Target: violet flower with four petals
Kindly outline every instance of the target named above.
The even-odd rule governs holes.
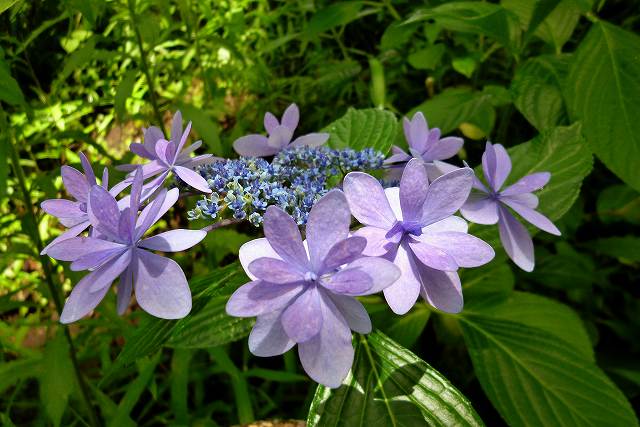
[[[467,223],[461,218],[453,215],[467,199],[473,180],[473,171],[469,168],[462,168],[444,175],[429,184],[424,162],[413,158],[405,167],[399,187],[384,189],[376,178],[361,172],[351,172],[344,178],[344,191],[353,214],[357,220],[365,226],[353,234],[367,239],[367,245],[363,253],[368,256],[381,256],[393,261],[401,269],[402,275],[394,284],[384,289],[384,295],[391,309],[399,315],[409,311],[421,294],[428,303],[445,312],[456,313],[462,310],[463,300],[460,280],[456,270],[460,267],[474,267],[482,265],[494,258],[494,252],[490,245],[467,233]]]
[[[292,141],[291,140],[299,121],[299,109],[295,103],[289,106],[285,111],[280,122],[272,113],[267,112],[264,117],[264,126],[269,137],[258,134],[252,134],[241,137],[234,141],[233,146],[235,150],[239,155],[247,157],[264,157],[274,155],[286,148],[305,146],[315,147],[324,144],[329,138],[329,133],[312,133],[301,136]]]
[[[249,338],[249,348],[253,354],[265,357],[283,354],[297,344],[300,360],[307,374],[316,381],[330,387],[338,387],[350,370],[354,355],[351,330],[361,333],[371,332],[371,323],[367,312],[355,296],[374,294],[390,285],[399,277],[400,272],[392,263],[381,258],[361,257],[367,241],[360,237],[349,237],[351,214],[344,194],[339,190],[332,190],[320,199],[311,210],[306,227],[307,240],[303,243],[299,230],[294,220],[280,208],[271,205],[266,211],[264,223],[265,238],[254,240],[241,246],[239,256],[242,266],[252,281],[239,288],[229,299],[226,308],[228,314],[239,317],[258,317]]]
[[[545,186],[551,177],[549,172],[540,172],[528,175],[502,190],[500,190],[511,172],[511,160],[505,148],[501,145],[487,142],[482,158],[482,169],[488,187],[476,178],[473,186],[477,191],[472,192],[461,210],[462,215],[468,220],[475,223],[489,225],[498,223],[501,242],[508,256],[522,269],[529,272],[534,269],[534,251],[532,239],[527,230],[509,211],[507,207],[512,209],[528,222],[540,229],[554,235],[562,235],[557,227],[545,216],[535,210],[538,205],[538,197],[531,193]]]

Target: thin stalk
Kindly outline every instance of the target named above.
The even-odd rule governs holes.
[[[33,230],[29,230],[30,236],[36,247],[39,254],[44,247],[42,240],[39,233],[36,216],[32,208],[33,203],[26,185],[26,180],[22,168],[20,164],[20,160],[13,136],[9,134],[8,139],[8,143],[13,167],[20,191],[29,217],[33,226]],[[76,350],[68,328],[64,325],[63,327],[69,347],[69,351],[75,374],[80,388],[81,394],[89,416],[90,425],[97,427],[101,425],[92,405],[90,399],[87,385],[81,371],[76,355]],[[42,264],[47,285],[55,306],[58,316],[62,311],[63,307],[62,298],[58,290],[53,281],[52,269],[48,257],[40,255],[40,260]],[[0,111],[2,116],[0,120],[3,132],[7,131],[4,111]]]
[[[242,220],[234,219],[224,219],[218,222],[202,228],[202,231],[209,232],[210,232],[216,229],[230,225],[235,224],[242,222]]]
[[[149,89],[151,103],[154,111],[155,119],[162,130],[166,134],[162,117],[160,113],[156,96],[155,86],[153,81],[148,63],[146,57],[146,53],[144,49],[142,37],[138,28],[138,24],[135,13],[135,0],[128,0],[128,7],[136,39],[140,53],[140,59],[142,70],[145,75]]]

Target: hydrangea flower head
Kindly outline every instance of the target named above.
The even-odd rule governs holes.
[[[413,306],[420,294],[431,305],[445,312],[457,313],[462,310],[463,302],[460,280],[456,270],[460,267],[476,267],[489,262],[495,255],[490,245],[467,233],[467,223],[461,218],[453,215],[466,200],[473,182],[473,171],[469,168],[462,168],[444,175],[429,184],[425,167],[421,160],[411,159],[405,168],[398,187],[384,189],[375,177],[359,172],[348,173],[344,181],[344,191],[354,216],[364,226],[353,234],[367,239],[367,245],[363,253],[368,256],[381,256],[393,261],[400,269],[402,274],[399,280],[384,290],[385,299],[396,314],[404,314]]]
[[[231,297],[226,306],[227,314],[240,317],[258,317],[249,339],[249,348],[253,354],[264,357],[282,354],[297,344],[299,356],[305,371],[316,381],[330,387],[338,387],[349,372],[354,356],[351,332],[367,333],[371,331],[371,323],[365,308],[354,296],[373,294],[390,285],[399,277],[399,271],[392,263],[381,258],[361,257],[366,241],[361,237],[348,237],[351,215],[344,194],[338,190],[332,190],[319,200],[310,212],[306,228],[307,239],[304,244],[294,219],[280,208],[271,205],[267,210],[264,221],[265,238],[249,242],[240,248],[240,260],[247,274],[253,280],[238,289]]]
[[[525,176],[513,184],[501,190],[511,171],[511,160],[505,148],[501,145],[487,142],[482,158],[482,169],[488,187],[476,178],[474,182],[474,191],[461,209],[462,215],[470,221],[480,224],[494,224],[498,223],[501,242],[508,256],[521,268],[526,271],[532,271],[534,267],[534,251],[532,239],[527,230],[511,213],[508,208],[512,209],[524,219],[536,227],[551,234],[560,236],[561,232],[548,218],[535,210],[538,205],[538,197],[532,193],[547,184],[550,179],[550,172],[540,172]]]
[[[182,126],[182,115],[178,110],[173,117],[171,129],[171,137],[168,141],[158,127],[150,127],[144,131],[144,143],[132,143],[129,148],[133,153],[151,161],[142,166],[145,179],[156,177],[144,186],[143,193],[143,200],[148,197],[163,184],[169,173],[173,172],[187,185],[206,194],[211,192],[205,179],[192,169],[198,166],[210,163],[216,160],[210,153],[190,158],[190,154],[201,146],[202,142],[198,141],[188,146],[184,146],[191,130],[191,122],[188,123],[184,132]],[[125,171],[135,171],[139,165],[121,165],[116,168]],[[133,179],[132,173],[125,182],[131,183]]]
[[[71,269],[77,271],[90,270],[75,287],[66,302],[60,318],[61,323],[70,323],[82,318],[95,308],[105,296],[112,282],[119,277],[117,306],[120,314],[125,313],[134,287],[138,304],[149,313],[159,318],[174,319],[186,316],[191,308],[191,295],[184,273],[176,262],[148,251],[153,250],[172,252],[185,250],[200,242],[206,235],[206,231],[178,229],[165,232],[143,239],[143,235],[178,199],[178,189],[161,189],[156,198],[138,214],[143,184],[143,173],[139,169],[134,176],[129,206],[120,210],[114,197],[102,187],[95,185],[90,189],[87,199],[87,213],[94,232],[91,237],[75,237],[61,242],[51,247],[48,253],[52,258],[64,261],[72,261]]]
[[[271,156],[288,147],[295,147],[306,146],[315,147],[324,144],[329,138],[329,133],[312,133],[301,136],[292,141],[292,138],[299,121],[299,109],[295,103],[289,106],[285,111],[280,122],[272,113],[267,112],[264,117],[264,126],[267,132],[268,136],[257,134],[246,135],[237,139],[233,144],[234,149],[239,155],[247,157],[260,157]]]

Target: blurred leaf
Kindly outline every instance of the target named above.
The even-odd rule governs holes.
[[[585,245],[597,253],[630,262],[640,262],[640,237],[629,235],[628,236],[604,238],[598,239],[585,243]]]
[[[44,369],[42,355],[40,354],[31,357],[24,357],[20,359],[9,361],[3,361],[0,365],[0,394],[20,381],[29,378],[39,377],[43,373]]]
[[[489,101],[493,107],[498,107],[510,104],[512,102],[512,98],[511,94],[508,89],[502,86],[496,85],[487,85],[483,87],[482,92],[483,94],[488,96]]]
[[[136,81],[137,75],[137,71],[132,69],[128,70],[122,78],[120,83],[117,89],[114,101],[114,108],[119,121],[121,122],[125,120],[126,114],[126,102],[128,98],[132,93]]]
[[[397,120],[391,112],[378,109],[357,109],[350,108],[344,116],[325,127],[322,131],[331,133],[327,144],[334,148],[350,148],[356,150],[361,150],[367,148],[372,148],[386,154],[390,149],[396,135],[397,127]]]
[[[589,255],[578,252],[566,242],[559,242],[556,244],[557,252],[553,254],[547,253],[539,256],[535,271],[531,278],[535,282],[552,289],[565,290],[578,289],[589,290],[597,277],[596,270],[596,266],[593,260]]]
[[[466,269],[462,272],[461,278],[466,306],[491,297],[494,302],[500,298],[506,298],[513,292],[515,280],[511,269],[508,264],[498,259],[480,268]]]
[[[640,191],[640,176],[637,165],[640,161],[640,102],[640,36],[602,21],[594,24],[574,55],[574,60],[570,68],[567,101],[572,119],[583,121],[583,131],[594,152],[610,170],[635,189]]]
[[[408,56],[408,61],[411,66],[417,69],[426,70],[434,70],[440,66],[441,66],[442,57],[446,50],[445,44],[436,44],[412,53]]]
[[[0,14],[2,13],[11,7],[19,1],[20,0],[0,0]]]
[[[386,85],[385,84],[384,68],[381,62],[377,58],[371,57],[369,59],[369,63],[371,75],[371,97],[373,105],[378,108],[384,108],[385,102]]]
[[[271,370],[265,369],[250,369],[244,372],[244,376],[248,378],[258,378],[269,381],[284,382],[304,382],[308,381],[308,377],[304,375],[282,371]]]
[[[11,75],[9,65],[0,56],[0,100],[14,106],[22,106],[26,105],[25,99],[21,89],[16,80]]]
[[[80,48],[68,56],[63,69],[58,76],[59,81],[65,81],[74,71],[81,69],[88,63],[93,60],[97,53],[96,48],[97,37],[93,36],[86,41]]]
[[[307,38],[312,38],[316,37],[322,33],[334,28],[347,24],[359,18],[359,14],[363,6],[363,1],[345,1],[343,2],[336,2],[325,8],[320,10],[314,14],[308,23],[304,36]]]
[[[457,58],[452,60],[452,66],[454,70],[467,77],[467,78],[471,78],[476,68],[477,64],[476,59],[470,56],[465,57]]]
[[[425,304],[416,304],[412,310],[404,315],[400,316],[396,316],[395,320],[382,327],[384,333],[385,333],[403,347],[410,348],[417,342],[425,328],[430,317],[431,311],[427,308]]]
[[[75,379],[74,369],[70,359],[69,350],[62,328],[58,328],[58,332],[54,338],[47,343],[43,356],[44,368],[40,377],[40,398],[53,425],[59,426],[63,415],[67,406],[68,400],[74,389],[76,384]]]
[[[171,385],[171,407],[172,413],[175,418],[175,424],[182,425],[188,425],[189,418],[188,405],[188,389],[190,369],[189,368],[193,354],[192,350],[176,349],[173,353],[171,364],[171,373],[170,377]]]
[[[640,224],[640,193],[629,187],[621,184],[608,187],[599,194],[597,201],[597,210],[598,216],[602,222],[607,223],[618,221],[626,221],[635,224]]]
[[[404,24],[400,22],[394,22],[386,28],[381,38],[380,45],[380,50],[382,51],[400,48],[409,41],[412,36],[420,26],[420,23],[408,24]]]
[[[0,127],[3,131],[0,137],[0,199],[2,199],[7,193],[9,165],[9,152],[8,148],[11,141],[7,132],[3,132],[6,128],[0,124]],[[0,120],[4,120],[4,117],[0,116]]]
[[[484,391],[503,418],[511,425],[558,425],[637,426],[638,422],[626,398],[596,365],[591,357],[585,354],[585,348],[577,347],[576,330],[582,330],[575,314],[558,303],[530,294],[515,293],[511,301],[497,308],[487,304],[480,310],[465,309],[459,319],[477,377]]]
[[[447,379],[421,359],[380,332],[375,331],[365,337],[359,335],[355,337],[356,345],[354,363],[351,372],[338,389],[332,389],[319,385],[310,407],[307,423],[309,427],[330,425],[339,426],[366,425],[371,426],[383,425],[404,426],[429,425],[441,425],[482,426],[483,422],[477,414],[470,403]]]

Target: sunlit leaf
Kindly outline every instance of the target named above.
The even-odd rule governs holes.
[[[378,109],[365,109],[357,110],[352,108],[348,110],[344,116],[325,127],[322,131],[331,133],[328,143],[332,148],[351,148],[355,150],[361,150],[367,148],[372,148],[385,153],[390,149],[396,135],[397,127],[397,120],[391,112]]]

